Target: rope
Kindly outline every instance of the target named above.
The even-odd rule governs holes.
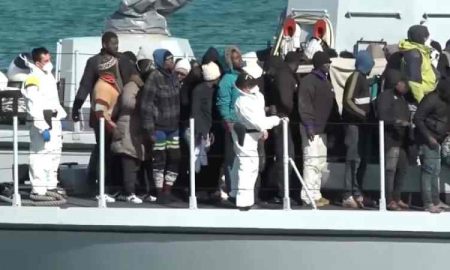
[[[67,202],[66,198],[62,195],[58,193],[54,192],[47,192],[46,195],[40,195],[30,194],[30,199],[32,200],[23,200],[21,201],[22,205],[27,206],[59,206],[67,203]],[[2,195],[0,195],[0,201],[13,204],[13,199]]]

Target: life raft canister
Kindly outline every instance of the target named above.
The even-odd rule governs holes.
[[[313,33],[313,37],[318,39],[322,39],[326,34],[327,28],[327,22],[324,20],[319,20],[314,24]]]
[[[297,25],[295,19],[289,17],[289,18],[286,19],[283,26],[283,32],[284,36],[286,36],[293,37],[296,31]]]

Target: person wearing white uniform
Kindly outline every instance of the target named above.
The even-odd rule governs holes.
[[[266,140],[268,135],[267,131],[280,124],[280,118],[276,116],[267,117],[265,111],[265,102],[264,97],[259,91],[256,80],[247,74],[240,74],[236,82],[236,88],[241,92],[235,104],[236,115],[238,120],[234,126],[232,134],[234,149],[237,157],[234,161],[231,174],[234,181],[237,181],[237,185],[236,206],[242,210],[248,210],[253,206],[255,201],[254,194],[254,187],[258,176],[259,170],[258,140]]]
[[[32,124],[30,131],[30,169],[29,173],[32,186],[32,193],[39,195],[44,195],[49,191],[56,191],[58,182],[57,177],[57,172],[60,162],[62,146],[62,129],[61,122],[67,115],[60,103],[57,86],[57,82],[52,73],[53,67],[51,61],[51,56],[48,50],[44,48],[37,48],[32,51],[32,57],[35,65],[30,65],[32,70],[30,75],[25,82],[25,86],[22,92],[26,100],[27,114],[31,118]]]

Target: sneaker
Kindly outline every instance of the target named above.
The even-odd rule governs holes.
[[[358,204],[353,197],[354,196],[352,196],[348,197],[349,198],[343,200],[342,202],[342,206],[345,208],[350,208],[355,209],[359,208]]]
[[[408,210],[409,209],[409,205],[405,203],[401,200],[397,202],[398,206],[402,209],[404,210]]]
[[[141,204],[143,203],[142,199],[141,199],[134,194],[131,195],[126,198],[126,201],[134,204]]]
[[[325,206],[324,201],[323,203],[320,199],[318,200],[313,201],[315,202],[317,208],[319,208]],[[305,205],[309,207],[312,207],[312,204],[308,202],[304,201],[303,200],[303,205]]]
[[[356,196],[355,195],[354,200],[359,208],[363,208],[365,207],[364,204],[364,197],[362,196]]]
[[[156,202],[157,200],[157,198],[149,194],[144,198],[144,201],[149,202]]]
[[[330,205],[330,201],[328,199],[321,197],[323,198],[320,198],[317,202],[321,204],[323,205],[321,206],[326,206]]]
[[[387,205],[387,209],[391,211],[398,211],[402,210],[402,209],[397,202],[393,201],[392,201]]]
[[[104,197],[105,197],[106,203],[112,203],[116,202],[115,198],[107,194],[105,194]],[[98,200],[100,200],[100,195],[97,195],[96,198]]]
[[[440,203],[436,205],[435,206],[443,210],[447,210],[450,209],[450,206],[442,202],[438,202]]]
[[[427,211],[434,214],[437,214],[442,212],[442,209],[434,205],[431,204],[429,205],[426,207],[425,206],[425,211]]]

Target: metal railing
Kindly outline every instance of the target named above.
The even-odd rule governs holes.
[[[283,119],[281,123],[283,132],[283,175],[284,187],[283,210],[291,210],[290,187],[289,189],[290,182],[289,167],[291,166],[302,186],[305,189],[306,195],[311,202],[312,209],[317,210],[317,206],[312,197],[309,189],[301,175],[293,159],[289,157],[288,140],[288,131],[289,119]],[[189,141],[189,209],[193,210],[198,209],[196,193],[196,183],[195,162],[196,158],[195,149],[195,120],[190,118],[189,125],[190,130]],[[100,129],[99,152],[99,185],[98,208],[106,208],[107,206],[105,191],[105,119],[100,117],[99,122]],[[16,207],[21,207],[21,197],[19,191],[19,175],[18,168],[19,164],[18,133],[18,117],[14,115],[13,120],[13,178],[14,192],[12,205]],[[386,211],[385,180],[385,143],[384,145],[385,130],[383,121],[379,121],[379,131],[380,189],[379,211]]]

